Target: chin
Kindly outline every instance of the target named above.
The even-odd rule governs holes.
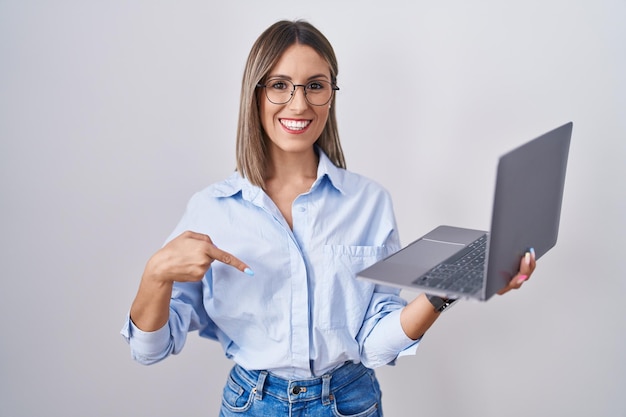
[[[282,140],[276,142],[272,141],[275,147],[279,150],[285,152],[294,153],[298,153],[305,152],[311,150],[316,142],[316,140],[295,138],[290,138]]]

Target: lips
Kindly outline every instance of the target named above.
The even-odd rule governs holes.
[[[310,124],[312,120],[307,120],[297,119],[299,120],[291,119],[280,119],[279,121],[284,128],[290,131],[297,132],[305,130]]]

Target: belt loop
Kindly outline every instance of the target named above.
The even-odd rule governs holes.
[[[269,372],[265,371],[261,371],[259,374],[259,378],[258,378],[256,387],[254,389],[255,394],[255,398],[258,400],[262,400],[263,395],[263,391],[265,380]]]
[[[325,406],[330,405],[330,397],[331,399],[330,392],[330,383],[332,376],[332,374],[326,374],[322,376],[322,393],[321,397],[322,403]]]

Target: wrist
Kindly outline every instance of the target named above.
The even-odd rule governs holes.
[[[457,301],[457,299],[446,298],[437,296],[429,294],[425,294],[428,300],[432,305],[436,313],[441,313],[444,311]]]
[[[157,254],[153,255],[148,261],[145,267],[142,277],[142,281],[149,285],[153,287],[165,287],[173,285],[173,283],[169,278],[168,280],[169,275],[167,270],[167,266],[162,260],[157,251]]]

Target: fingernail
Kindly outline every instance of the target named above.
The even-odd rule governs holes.
[[[525,263],[528,265],[530,265],[531,257],[531,252],[526,252],[525,257]]]
[[[520,284],[527,280],[528,278],[528,276],[526,275],[520,275],[517,281]]]
[[[535,257],[535,252],[534,248],[530,247],[532,248],[529,249],[531,254],[534,259]]]
[[[254,271],[252,270],[248,267],[246,267],[243,272],[250,276],[254,276]]]

